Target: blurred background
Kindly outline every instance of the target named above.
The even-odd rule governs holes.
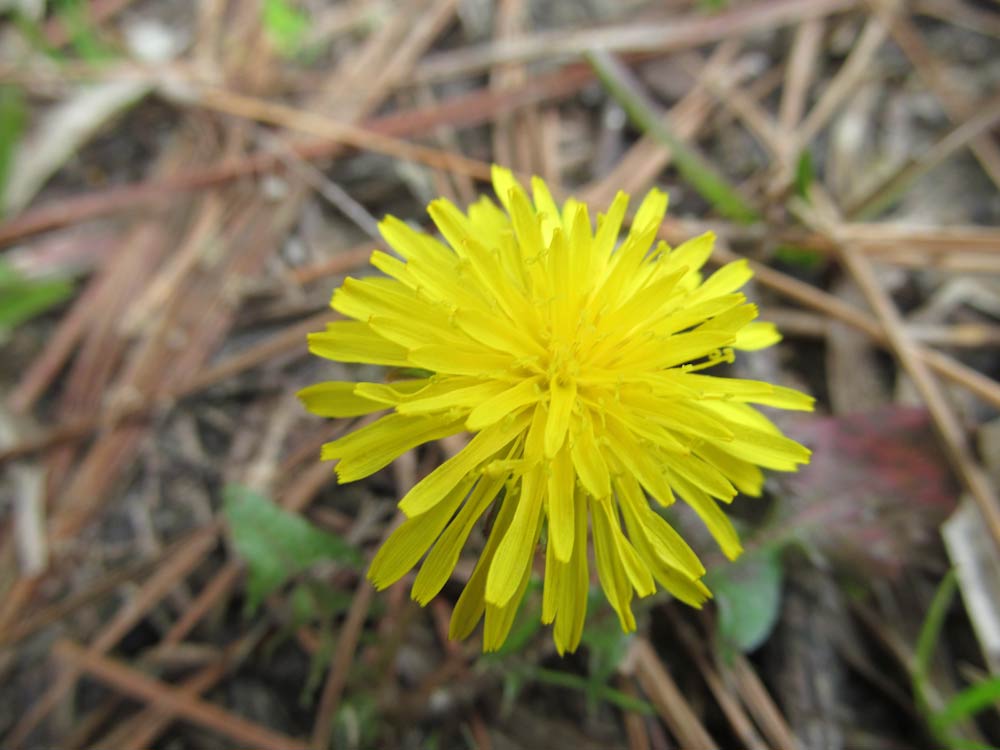
[[[994,485],[1000,471],[1000,7],[992,0],[341,0],[7,0],[0,3],[0,746],[7,748],[221,749],[481,748],[875,750],[1000,746],[1000,510]],[[293,393],[312,381],[383,377],[376,368],[341,366],[307,357],[305,335],[331,319],[328,298],[346,274],[364,274],[386,212],[427,227],[426,202],[442,195],[463,206],[488,189],[490,161],[545,178],[559,197],[579,196],[601,211],[617,190],[668,189],[672,206],[661,236],[674,244],[711,228],[719,237],[714,263],[745,255],[759,271],[749,293],[786,336],[778,347],[740,357],[729,372],[804,389],[819,400],[816,415],[779,417],[784,430],[814,450],[813,464],[800,474],[770,477],[765,498],[733,502],[748,552],[727,564],[695,520],[669,510],[706,562],[716,601],[699,613],[660,595],[638,602],[639,631],[626,636],[600,595],[593,596],[581,650],[561,660],[539,622],[540,587],[532,587],[503,652],[481,656],[479,640],[448,642],[447,618],[476,557],[471,548],[442,594],[424,610],[409,601],[406,582],[376,595],[363,575],[404,491],[456,448],[448,440],[407,455],[369,480],[338,487],[318,448],[351,425],[305,415]]]

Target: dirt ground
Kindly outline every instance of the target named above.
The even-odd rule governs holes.
[[[133,750],[349,748],[916,750],[1000,747],[1000,142],[1000,7],[992,0],[340,0],[57,0],[0,3],[0,551],[0,747]],[[670,516],[705,560],[716,601],[698,612],[661,594],[637,603],[638,631],[625,636],[595,584],[582,649],[562,659],[539,621],[540,587],[532,586],[506,647],[483,656],[479,634],[460,644],[446,639],[451,610],[476,558],[473,544],[442,593],[425,609],[409,600],[405,582],[377,594],[363,576],[405,490],[455,448],[446,441],[409,454],[369,479],[340,486],[318,447],[352,425],[306,414],[293,394],[318,380],[382,378],[378,367],[337,365],[307,355],[305,335],[332,319],[329,296],[347,274],[364,274],[385,213],[429,228],[425,204],[442,195],[463,206],[489,190],[490,162],[544,177],[560,197],[575,195],[602,211],[619,189],[636,196],[657,185],[671,194],[663,238],[673,245],[711,228],[719,236],[713,264],[747,256],[757,272],[749,293],[786,337],[777,347],[739,356],[730,373],[799,388],[817,397],[817,413],[776,419],[815,454],[806,471],[768,478],[765,497],[733,502],[747,553],[728,564],[689,514]]]

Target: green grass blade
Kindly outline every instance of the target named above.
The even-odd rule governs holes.
[[[929,671],[931,660],[949,607],[957,587],[957,578],[954,570],[950,570],[940,584],[934,596],[930,608],[919,633],[915,654],[914,675],[925,678]]]
[[[0,339],[12,329],[31,318],[42,313],[67,299],[73,293],[73,284],[69,279],[61,278],[31,279],[26,277],[5,262],[0,261]]]
[[[17,148],[26,123],[27,112],[22,91],[16,86],[3,84],[0,88],[0,195],[2,195],[13,160]]]
[[[105,62],[115,57],[115,52],[102,38],[98,29],[91,20],[87,6],[80,0],[64,0],[57,4],[56,13],[59,19],[68,31],[71,46],[81,59],[88,63],[97,64]]]
[[[1000,703],[1000,677],[995,677],[974,684],[952,697],[946,705],[932,717],[932,724],[939,730],[943,730],[962,720],[970,717],[984,710]]]
[[[595,686],[582,676],[570,673],[538,667],[532,667],[529,673],[530,677],[536,681],[551,685],[573,689],[588,693],[595,690]],[[643,715],[650,715],[654,713],[652,706],[647,702],[606,685],[601,685],[596,690],[596,697],[614,705],[624,710]]]
[[[605,52],[593,51],[586,54],[587,59],[608,91],[625,111],[635,126],[670,148],[676,165],[681,174],[701,196],[711,203],[723,216],[742,223],[751,223],[759,220],[759,215],[740,194],[698,151],[674,134],[663,121],[655,106],[646,99],[629,80],[629,74],[617,60]]]

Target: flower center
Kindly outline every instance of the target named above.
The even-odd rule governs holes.
[[[547,382],[562,387],[567,387],[580,375],[580,365],[576,355],[576,347],[565,344],[558,344],[553,347],[547,367]]]

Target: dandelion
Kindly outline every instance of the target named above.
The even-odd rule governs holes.
[[[809,460],[809,451],[782,434],[753,404],[810,411],[813,399],[794,390],[762,382],[706,375],[705,369],[732,360],[734,350],[756,350],[776,343],[780,337],[773,325],[754,321],[759,311],[738,291],[753,275],[745,261],[732,262],[703,279],[702,272],[714,240],[710,232],[675,247],[654,242],[667,207],[667,195],[655,189],[640,203],[625,239],[618,241],[629,198],[620,192],[593,229],[587,206],[571,198],[559,207],[542,179],[533,178],[530,197],[508,170],[493,167],[493,184],[503,208],[483,197],[464,213],[444,199],[430,203],[429,212],[443,242],[390,216],[379,227],[398,257],[375,250],[370,263],[386,276],[347,279],[333,294],[332,307],[347,317],[308,337],[312,353],[333,360],[386,366],[417,374],[385,383],[324,382],[299,393],[307,409],[326,417],[353,417],[389,409],[389,414],[324,446],[322,459],[334,460],[341,483],[366,478],[417,445],[459,433],[472,433],[468,445],[418,482],[398,503],[406,518],[377,553],[367,575],[379,590],[397,581],[424,558],[411,590],[414,599],[425,606],[446,584],[471,533],[480,521],[491,526],[477,564],[453,610],[450,637],[465,639],[485,616],[484,650],[495,650],[503,644],[530,579],[537,546],[544,533],[543,623],[551,623],[558,652],[573,651],[581,640],[590,583],[589,528],[597,579],[626,632],[637,627],[630,603],[661,588],[696,608],[711,595],[701,579],[706,571],[691,548],[652,505],[670,506],[677,495],[697,513],[729,559],[742,552],[737,533],[720,506],[738,494],[760,495],[764,468],[790,472]]]

